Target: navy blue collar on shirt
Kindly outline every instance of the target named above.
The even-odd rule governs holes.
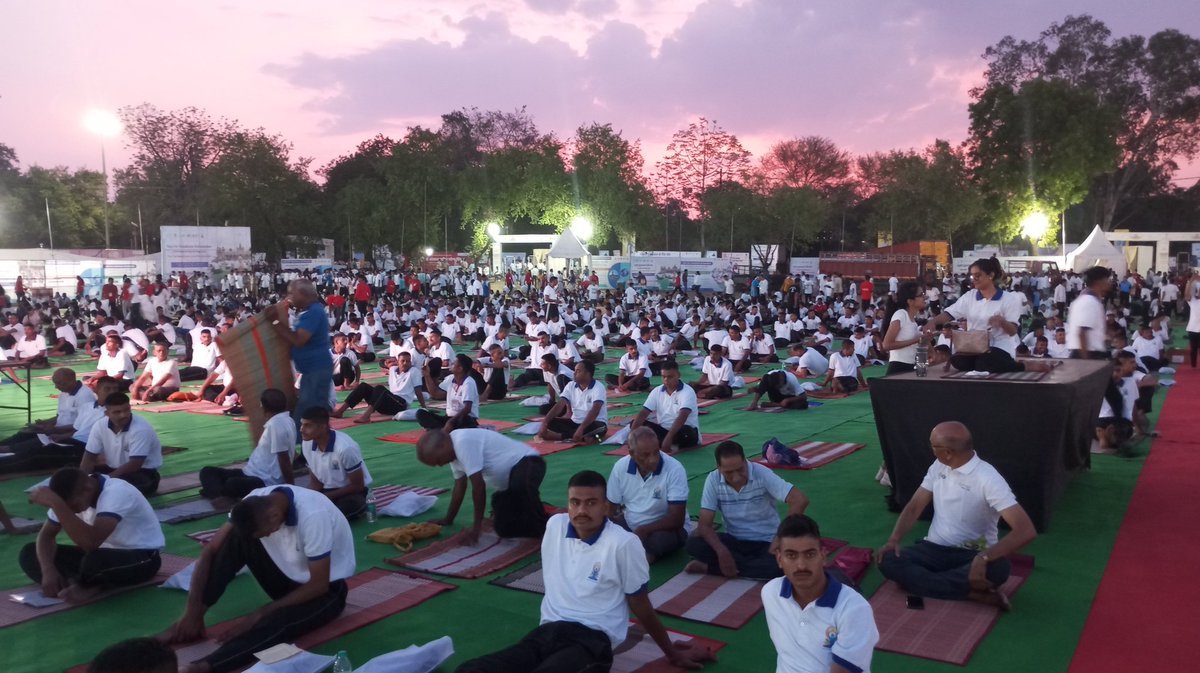
[[[995,294],[991,300],[1000,300],[1004,293],[1004,289],[997,288]],[[976,290],[976,301],[985,301],[981,291]]]
[[[665,460],[660,452],[658,464],[651,474],[661,475],[665,464]],[[627,471],[628,474],[637,474],[639,471],[636,461],[630,455],[629,465]]]
[[[288,507],[285,516],[285,525],[292,526],[298,525],[298,511],[296,510],[295,503],[294,493],[291,488],[284,486],[278,486],[271,491],[272,493],[283,492],[287,498],[288,502]]]
[[[133,421],[132,415],[126,422],[123,427],[119,429],[115,427],[110,419],[107,423],[109,429],[115,433],[118,433],[128,431]]]
[[[581,541],[589,545],[593,545],[599,538],[603,532],[607,523],[607,518],[605,520],[595,534],[588,538],[580,538],[573,524],[569,523],[567,527],[566,538],[571,539],[581,539]]]
[[[318,451],[325,452],[332,451],[335,439],[335,432],[332,428],[328,430],[327,443],[323,448],[319,443],[314,440],[313,444]]]
[[[815,601],[818,607],[832,608],[836,606],[839,594],[843,585],[829,573],[825,571],[825,575],[827,582],[827,587],[824,593]],[[793,590],[791,583],[785,576],[781,584],[780,595],[783,598],[788,599],[792,598]]]

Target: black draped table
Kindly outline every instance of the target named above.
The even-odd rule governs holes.
[[[912,372],[870,381],[871,398],[885,465],[894,487],[897,501],[903,506],[915,493],[934,458],[928,441],[931,429],[942,421],[961,421],[972,431],[975,451],[1002,474],[1039,531],[1046,530],[1055,503],[1075,470],[1090,465],[1090,450],[1101,403],[1113,367],[1109,362],[1098,360],[1064,360],[1038,380],[1036,375],[1024,374],[1026,380],[998,378],[975,380],[939,366],[930,368],[928,377],[919,378]]]

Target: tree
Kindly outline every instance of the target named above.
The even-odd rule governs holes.
[[[1093,92],[1065,81],[1036,79],[1021,82],[1016,90],[1000,84],[994,85],[979,93],[975,102],[970,105],[970,146],[976,178],[987,196],[989,209],[994,215],[996,228],[1003,241],[1018,235],[1018,223],[1031,212],[1040,211],[1055,215],[1083,201],[1096,178],[1114,169],[1119,155],[1114,138],[1118,125],[1118,117],[1113,108],[1101,102]]]
[[[23,174],[0,176],[0,182],[8,187],[0,187],[0,219],[4,224],[0,239],[6,247],[18,247],[51,246],[49,229],[53,229],[53,247],[100,247],[104,244],[103,215],[103,176],[99,172],[83,170],[71,171],[65,167],[47,168],[32,166]],[[51,227],[47,227],[47,208],[50,214]],[[119,213],[109,213],[115,217],[121,217]]]
[[[694,214],[700,214],[701,195],[709,188],[727,181],[743,182],[749,170],[751,154],[742,147],[737,137],[721,129],[716,122],[700,116],[699,120],[676,132],[667,147],[663,159],[656,164],[655,186],[660,200],[676,199]],[[701,248],[705,248],[704,229],[702,225],[699,234]]]
[[[597,243],[612,242],[616,239],[633,240],[640,230],[647,229],[657,220],[652,195],[641,178],[644,162],[638,143],[629,142],[609,124],[594,124],[579,127],[570,145],[570,164],[576,210],[593,222],[594,232],[592,240]]]
[[[984,52],[988,63],[985,85],[971,92],[976,101],[997,86],[1018,92],[1024,82],[1041,79],[1058,82],[1093,93],[1101,104],[1112,108],[1118,118],[1115,139],[1120,151],[1116,166],[1100,175],[1092,185],[1092,193],[1099,206],[1100,224],[1106,231],[1117,225],[1116,214],[1122,204],[1148,191],[1155,181],[1176,172],[1179,160],[1193,160],[1200,149],[1200,40],[1171,29],[1163,30],[1147,38],[1136,35],[1114,39],[1106,25],[1088,15],[1068,16],[1063,22],[1053,24],[1032,41],[1019,41],[1009,35]]]
[[[830,194],[850,181],[851,159],[849,153],[839,148],[831,139],[818,136],[807,136],[779,141],[761,158],[761,173],[768,184],[792,187],[809,187],[823,194]]]

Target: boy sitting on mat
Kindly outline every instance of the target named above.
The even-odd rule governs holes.
[[[211,499],[224,498],[241,499],[252,490],[266,486],[293,482],[292,456],[296,447],[296,428],[287,407],[287,399],[282,391],[272,388],[263,391],[259,399],[264,412],[270,415],[264,426],[258,442],[245,466],[239,470],[212,466],[203,467],[199,472],[200,496]]]
[[[784,519],[777,532],[778,546],[776,560],[784,575],[767,583],[760,591],[771,639],[777,652],[776,671],[780,673],[800,673],[870,671],[872,652],[879,637],[870,603],[851,587],[845,585],[825,570],[826,554],[822,547],[821,536],[817,523],[805,515],[793,515]]]
[[[346,579],[355,573],[356,562],[353,537],[347,519],[329,499],[317,492],[295,486],[285,485],[256,489],[234,507],[228,520],[205,547],[195,566],[183,616],[157,638],[164,643],[188,643],[205,637],[204,614],[217,602],[243,566],[249,566],[252,574],[271,601],[239,620],[221,634],[222,646],[206,657],[180,666],[180,673],[222,673],[249,665],[254,653],[282,642],[289,642],[337,618],[343,612],[348,591]]]
[[[716,658],[706,650],[671,641],[648,598],[649,568],[638,536],[606,521],[607,505],[605,477],[591,470],[575,474],[568,483],[568,513],[554,515],[548,522],[541,549],[545,592],[541,605],[539,625],[511,647],[468,661],[458,667],[457,673],[527,673],[531,671],[608,671],[612,665],[613,649],[626,640],[631,610],[673,667],[695,669]]]
[[[1009,577],[1010,565],[1007,557],[1031,542],[1037,535],[1033,524],[1004,479],[991,465],[979,459],[973,449],[971,432],[961,423],[952,421],[939,424],[931,431],[930,442],[936,460],[930,467],[924,480],[902,512],[887,542],[878,550],[877,559],[881,573],[911,593],[926,597],[951,600],[974,600],[1009,610],[1008,598],[997,590]],[[900,549],[900,542],[931,502],[934,512],[928,535],[913,545]],[[1012,530],[1002,541],[998,540],[997,523],[1001,516]]]
[[[366,512],[368,487],[373,483],[363,459],[359,445],[346,432],[337,432],[329,427],[329,411],[325,406],[310,407],[301,416],[300,434],[302,439],[302,452],[310,471],[310,488],[324,494],[349,519],[354,519]]]
[[[774,555],[779,545],[776,533],[780,519],[775,505],[780,500],[788,505],[788,515],[803,514],[809,502],[805,494],[781,478],[766,466],[746,460],[743,449],[737,442],[728,440],[718,444],[715,450],[717,469],[708,474],[703,487],[698,527],[686,541],[687,552],[694,559],[684,568],[687,573],[722,575],[728,578],[772,579],[782,574]],[[727,532],[717,533],[713,525],[717,511],[721,512]]]

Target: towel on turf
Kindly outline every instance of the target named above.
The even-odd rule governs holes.
[[[487,527],[474,545],[464,545],[462,532],[442,541],[436,542],[420,550],[386,560],[391,564],[422,571],[471,579],[490,574],[534,553],[540,548],[540,540],[536,538],[501,538]]]
[[[378,509],[379,515],[398,517],[409,517],[417,515],[429,510],[437,503],[437,497],[433,495],[421,495],[412,491],[407,491],[398,494],[390,503]]]

